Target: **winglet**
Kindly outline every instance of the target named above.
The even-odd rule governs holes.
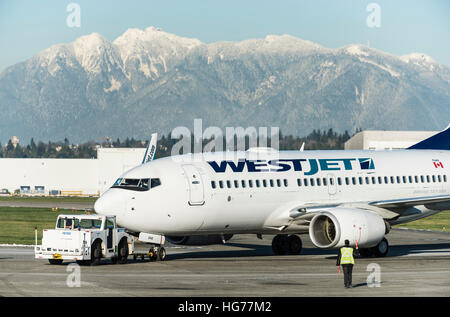
[[[408,148],[409,149],[417,149],[440,150],[450,150],[450,124],[446,129],[441,132],[434,135]]]
[[[144,164],[153,160],[156,152],[157,137],[157,133],[153,133],[150,141],[147,148],[143,159],[142,164]]]

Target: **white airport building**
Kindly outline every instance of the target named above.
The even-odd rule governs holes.
[[[16,158],[0,158],[0,190],[4,191],[7,190],[12,193],[19,189],[22,194],[27,194],[46,195],[50,194],[73,195],[99,195],[108,189],[122,173],[140,164],[145,154],[145,148],[99,148],[97,154],[97,159],[72,159]]]
[[[440,132],[441,131],[384,131],[369,130],[365,131],[362,131],[356,134],[347,141],[344,146],[345,150],[378,150],[401,149],[407,148]]]

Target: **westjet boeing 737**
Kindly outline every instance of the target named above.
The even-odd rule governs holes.
[[[359,248],[361,255],[385,256],[389,248],[385,235],[389,233],[391,226],[416,220],[450,208],[450,128],[405,150],[367,151],[278,151],[268,148],[253,148],[247,151],[190,154],[147,161],[143,164],[126,172],[95,202],[95,211],[100,214],[116,216],[119,224],[131,231],[175,237],[215,234],[224,235],[241,234],[274,235],[272,246],[274,254],[300,254],[303,244],[298,235],[308,233],[314,245],[319,248],[340,248],[346,239]]]

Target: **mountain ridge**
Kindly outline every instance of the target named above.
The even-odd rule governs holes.
[[[450,117],[450,70],[423,53],[412,53],[400,57],[358,44],[352,44],[336,49],[331,49],[288,35],[269,35],[262,39],[250,39],[238,42],[218,42],[206,44],[196,39],[180,37],[149,26],[146,30],[129,29],[111,43],[98,32],[83,36],[70,43],[54,45],[23,62],[9,67],[0,74],[0,141],[17,134],[20,138],[85,140],[106,137],[129,137],[146,138],[153,131],[167,133],[177,126],[192,128],[194,118],[202,118],[205,126],[279,126],[284,133],[306,135],[314,129],[332,128],[338,131],[352,131],[356,128],[379,129],[413,129],[438,130],[447,125]]]

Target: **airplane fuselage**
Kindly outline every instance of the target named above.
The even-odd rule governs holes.
[[[246,233],[277,233],[280,229],[284,232],[305,233],[309,227],[299,225],[287,226],[291,218],[288,213],[294,206],[335,206],[343,204],[358,204],[415,197],[427,197],[450,194],[448,167],[450,163],[449,151],[425,150],[362,151],[251,151],[195,154],[159,159],[139,166],[123,174],[120,179],[145,180],[156,184],[139,190],[132,186],[114,186],[102,195],[95,206],[96,212],[116,215],[118,224],[135,232],[148,232],[169,235],[229,234]]]

